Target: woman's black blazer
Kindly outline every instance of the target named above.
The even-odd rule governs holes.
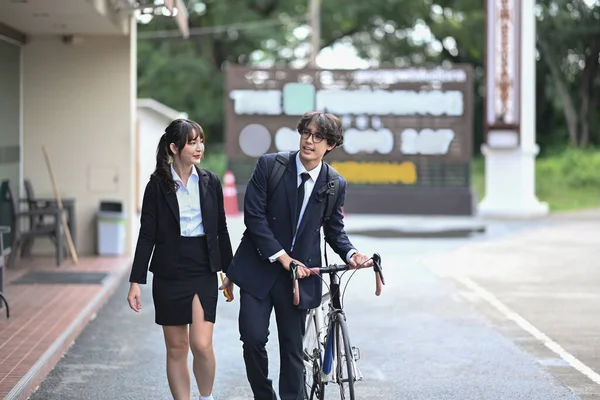
[[[146,284],[148,269],[157,277],[165,279],[175,279],[177,275],[177,266],[179,251],[180,225],[179,208],[175,190],[155,175],[152,175],[145,189],[141,213],[141,224],[129,281]],[[213,272],[221,271],[226,272],[232,258],[232,249],[226,221],[223,199],[223,193],[220,181],[214,173],[196,167],[199,175],[199,188],[201,209],[209,256],[210,267]]]

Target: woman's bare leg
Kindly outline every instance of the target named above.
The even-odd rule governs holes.
[[[182,326],[163,326],[163,330],[167,352],[166,363],[167,378],[172,395],[174,400],[190,400],[190,375],[188,365],[188,355],[190,347],[188,333],[188,328],[186,324]]]
[[[214,324],[204,320],[204,311],[197,295],[193,297],[192,311],[192,322],[190,329],[189,337],[193,356],[193,370],[201,396],[210,396],[212,393],[215,376],[216,363],[212,340]]]

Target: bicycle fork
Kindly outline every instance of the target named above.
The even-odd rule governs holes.
[[[330,325],[329,331],[327,334],[327,338],[324,351],[324,357],[322,365],[321,374],[321,380],[324,382],[329,382],[333,380],[334,362],[334,354],[333,347],[334,343],[333,334],[335,331],[336,322],[333,320]]]
[[[333,373],[337,368],[337,362],[334,358],[335,335],[337,324],[335,318],[330,325],[325,346],[322,366],[321,371],[321,379],[323,383],[335,381],[337,380]],[[354,375],[356,381],[362,381],[363,377],[357,363],[360,358],[360,353],[359,348],[353,346],[351,347],[352,355],[344,354],[345,357],[351,357],[351,362]]]

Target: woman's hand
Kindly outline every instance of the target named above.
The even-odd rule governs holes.
[[[219,290],[223,290],[224,296],[225,296],[227,300],[225,301],[229,302],[233,301],[234,296],[233,291],[233,281],[232,281],[221,273],[221,276],[222,284],[219,288]]]
[[[130,308],[136,312],[140,311],[142,307],[140,299],[141,295],[140,288],[138,283],[132,282],[130,286],[129,292],[127,298]]]

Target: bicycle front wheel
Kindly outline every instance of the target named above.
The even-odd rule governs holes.
[[[321,347],[319,342],[317,316],[312,312],[307,316],[306,325],[306,330],[303,341],[303,360],[304,366],[305,400],[324,400],[324,385],[321,378],[321,364],[322,356]]]
[[[351,400],[355,400],[354,385],[355,380],[354,367],[354,357],[351,344],[345,317],[341,312],[336,315],[335,326],[336,369],[335,371],[336,381],[340,390],[340,398],[343,400],[347,399]]]

